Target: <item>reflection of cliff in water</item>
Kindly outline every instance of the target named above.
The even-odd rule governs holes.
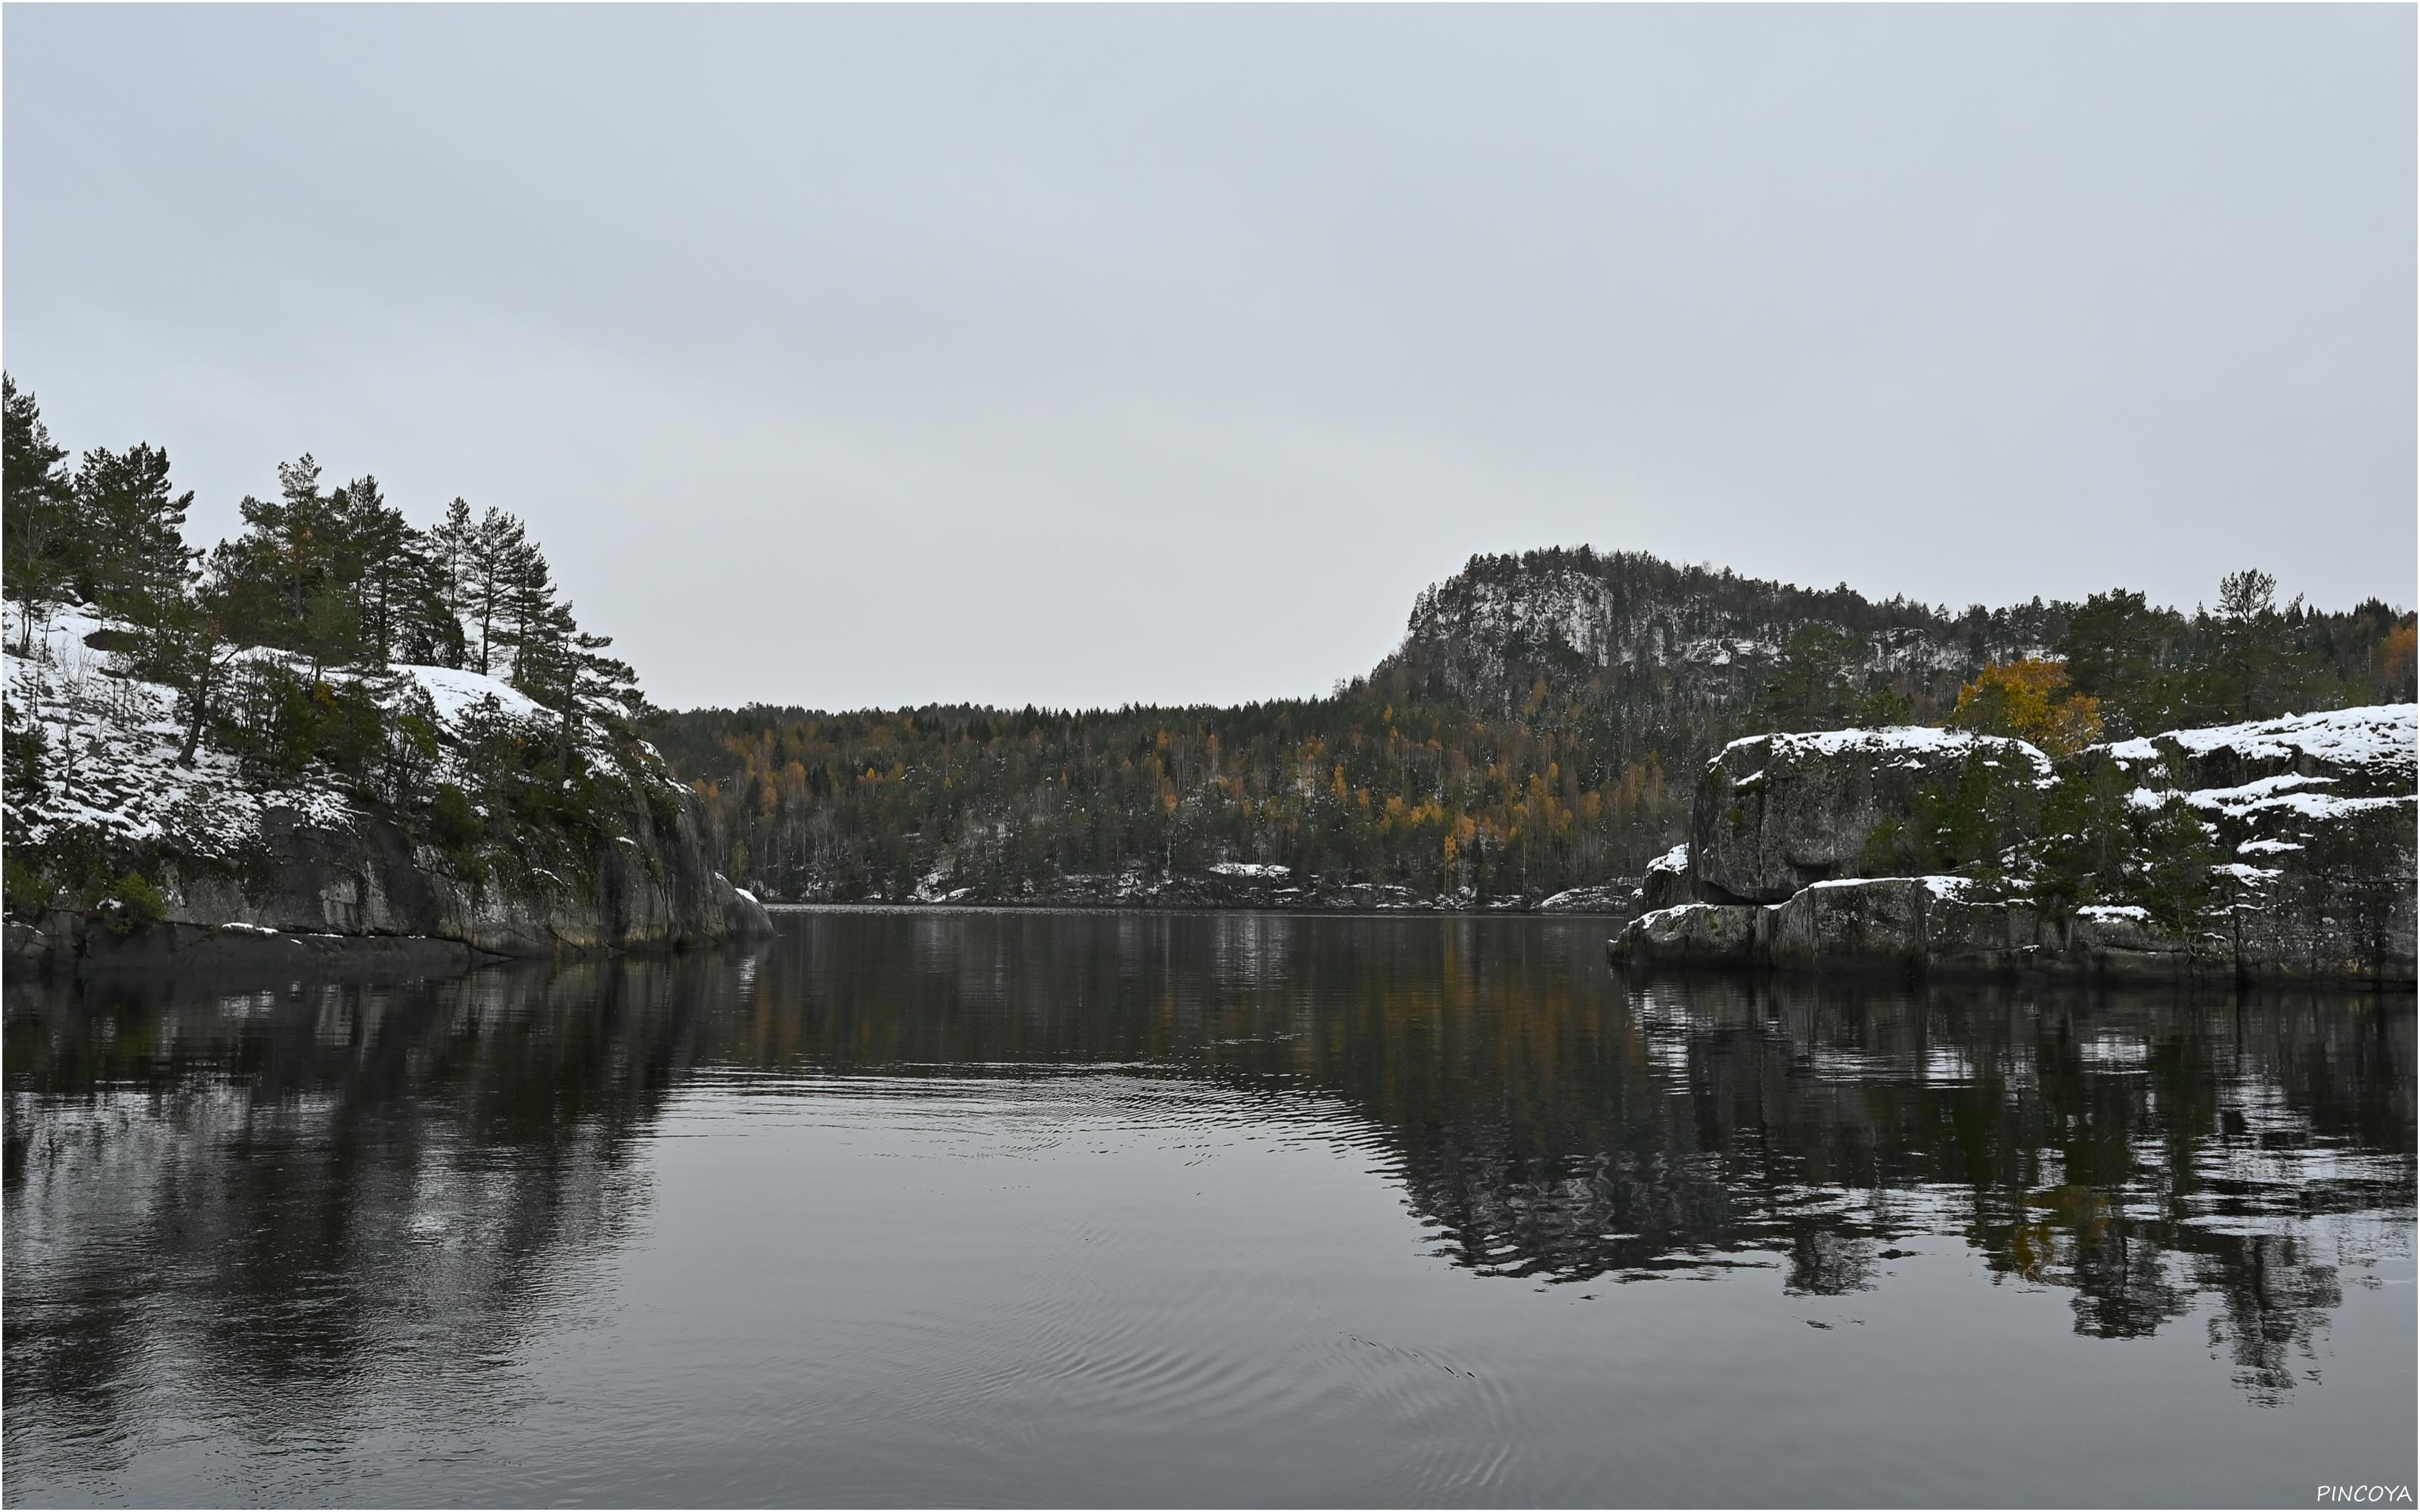
[[[464,1367],[503,1361],[536,1318],[573,1292],[565,1273],[615,1243],[645,1199],[628,1155],[696,1052],[700,1027],[730,994],[731,958],[499,968],[455,980],[391,987],[299,984],[255,994],[195,993],[160,985],[9,991],[6,1055],[7,1355],[11,1404],[40,1404],[47,1431],[107,1437],[125,1391],[168,1384],[194,1395],[193,1417],[226,1419],[257,1442],[313,1438],[364,1412],[420,1394],[433,1416],[476,1415],[493,1404],[458,1399]]]
[[[1414,1206],[1440,1227],[1444,1255],[1479,1271],[1552,1280],[1636,1279],[1745,1264],[1778,1266],[1790,1289],[1833,1295],[1882,1285],[1892,1262],[1955,1235],[2009,1281],[2070,1288],[2077,1332],[2111,1338],[2145,1335],[2211,1301],[2211,1344],[2256,1396],[2289,1389],[2342,1284],[2401,1237],[2413,1202],[2413,1011],[2410,997],[2355,995],[2258,997],[1688,980],[1628,991],[1604,972],[1584,925],[1564,933],[1480,920],[1309,920],[1265,916],[1046,918],[988,915],[814,920],[771,948],[738,1060],[831,1067],[1109,1061],[1339,1095],[1377,1126]]]
[[[2284,1391],[2337,1294],[2340,1246],[2397,1242],[2388,1227],[2342,1224],[2350,1214],[2408,1213],[2412,1201],[2412,1011],[2369,998],[2253,1006],[1955,992],[1884,994],[1704,984],[1650,989],[1608,1015],[1565,1011],[1544,983],[1502,983],[1525,1006],[1462,1026],[1468,1004],[1402,1005],[1376,994],[1360,1010],[1367,1025],[1435,1045],[1445,1073],[1500,1089],[1492,1104],[1456,1101],[1452,1088],[1326,1057],[1319,1072],[1400,1134],[1415,1202],[1443,1219],[1465,1263],[1522,1275],[1635,1275],[1764,1250],[1781,1258],[1789,1288],[1832,1294],[1873,1287],[1888,1262],[1935,1234],[1958,1234],[2004,1275],[2071,1288],[2077,1331],[2112,1338],[2146,1334],[2213,1298],[2212,1338],[2256,1394]]]
[[[929,914],[801,918],[758,952],[502,970],[413,988],[329,987],[239,995],[10,990],[6,1047],[7,1354],[11,1405],[39,1401],[51,1426],[105,1430],[121,1394],[168,1365],[201,1405],[269,1441],[418,1392],[428,1422],[489,1411],[459,1391],[465,1368],[507,1358],[538,1321],[582,1305],[583,1272],[621,1241],[646,1197],[634,1152],[692,1067],[736,1067],[721,1088],[745,1096],[752,1071],[1015,1077],[1093,1064],[1139,1077],[1212,1077],[1247,1097],[1340,1103],[1355,1114],[1448,1257],[1481,1272],[1589,1284],[1762,1266],[1789,1289],[1831,1295],[1887,1285],[1902,1255],[1972,1246],[2001,1277],[2069,1291],[2079,1333],[2129,1337],[2206,1310],[2213,1347],[2256,1396],[2289,1388],[2345,1284],[2404,1235],[2413,1198],[2413,1006],[2408,997],[2204,998],[1692,982],[1629,992],[1601,966],[1601,931],[1536,921],[1142,915]]]

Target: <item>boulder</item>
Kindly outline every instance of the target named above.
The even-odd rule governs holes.
[[[1699,896],[1713,902],[1779,903],[1816,882],[1860,876],[1868,840],[1885,820],[1907,818],[1925,787],[1956,783],[1969,757],[1978,755],[2009,789],[2031,799],[2054,779],[2051,762],[2041,751],[2023,741],[1918,727],[1800,734],[1774,733],[1731,742],[1709,765],[1694,798],[1688,864]],[[2011,840],[2029,832],[2029,822],[2020,814]]]
[[[1636,913],[1639,888],[1618,883],[1602,886],[1573,888],[1547,897],[1536,905],[1535,912],[1554,914],[1586,914],[1628,917]]]
[[[1767,963],[1781,967],[1917,970],[1925,964],[1925,911],[1931,893],[1925,879],[1896,878],[1876,880],[1823,882],[1811,885],[1772,911],[1761,956]]]
[[[2156,927],[2141,908],[2096,904],[2057,924],[2045,921],[2026,900],[1980,897],[1972,884],[1955,876],[1844,879],[1814,884],[1779,905],[1687,904],[1642,917],[1608,946],[1613,964],[1630,967],[1697,965],[1767,967],[1784,972],[1999,977],[2034,972],[2123,980],[2172,980],[2233,974],[2233,959],[2223,937],[2210,933],[2184,940]]]
[[[1688,903],[1652,912],[1634,920],[1608,944],[1609,956],[1616,964],[1643,967],[1657,965],[1747,965],[1753,964],[1760,909],[1752,906]]]
[[[1638,893],[1638,907],[1643,911],[1657,911],[1698,900],[1689,864],[1690,846],[1683,841],[1650,863],[1642,878]]]
[[[2005,975],[2046,965],[2040,918],[2033,905],[2022,900],[1982,900],[1972,897],[1969,889],[1948,886],[1957,879],[1930,877],[1931,894],[1926,905],[1926,962],[1928,970],[1956,975]]]
[[[1847,969],[1907,973],[1924,971],[1962,975],[2005,975],[2040,964],[2040,925],[2034,909],[2027,903],[1978,897],[1970,884],[1955,876],[1841,880],[1814,884],[1770,912],[1760,947],[1760,960],[1783,969]]]
[[[2197,951],[2194,943],[2154,924],[2144,908],[2122,905],[2087,905],[2065,920],[2058,942],[2060,964],[2080,974],[2113,980],[2181,980],[2196,975],[2231,975],[2231,962],[2207,940]]]

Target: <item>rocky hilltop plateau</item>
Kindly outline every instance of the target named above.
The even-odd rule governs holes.
[[[1917,727],[1757,735],[1730,743],[1706,767],[1694,793],[1688,841],[1651,866],[1639,892],[1643,912],[1608,944],[1616,964],[1998,975],[2038,972],[2102,979],[2413,983],[2418,705],[2405,703],[2291,716],[2094,745],[2057,760],[2022,740]],[[1935,869],[1947,853],[1974,857],[1953,869]]]
[[[1811,590],[1699,566],[1675,565],[1635,551],[1601,553],[1585,548],[1473,558],[1460,573],[1421,592],[1414,603],[1403,643],[1372,672],[1370,682],[1398,695],[1440,698],[1508,716],[1547,699],[1619,704],[1626,715],[1657,693],[1677,694],[1676,706],[1751,705],[1812,625],[1827,636],[1828,674],[1842,682],[1852,698],[1890,688],[1916,701],[1947,700],[1990,659],[2040,652],[2066,627],[2068,607],[2035,604],[1989,610],[1978,606],[1962,615],[1903,599],[1873,600],[1846,588]]]

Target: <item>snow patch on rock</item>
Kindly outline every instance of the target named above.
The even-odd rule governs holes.
[[[2180,730],[2109,745],[2106,748],[2113,757],[2126,763],[2155,761],[2163,755],[2158,743],[2169,742],[2196,756],[2228,748],[2252,759],[2291,759],[2300,755],[2333,764],[2358,766],[2413,762],[2420,749],[2420,704],[2405,703],[2359,707],[2208,728]]]
[[[1291,868],[1280,864],[1231,861],[1222,861],[1211,865],[1208,869],[1212,873],[1223,876],[1259,878],[1281,878],[1291,875]]]
[[[2055,767],[2048,755],[2026,742],[1926,726],[1899,726],[1852,729],[1802,733],[1776,733],[1745,737],[1729,743],[1723,754],[1765,742],[1772,760],[1847,756],[1864,759],[1878,766],[1916,766],[1927,757],[1983,748],[1996,754],[2014,753],[2032,766],[2038,779],[2051,780]],[[1719,754],[1712,764],[1719,764],[1724,757]]]
[[[492,702],[497,715],[520,722],[552,722],[557,717],[503,680],[465,670],[412,664],[396,664],[391,670],[427,694],[439,718],[449,730],[459,730],[465,717],[485,702]]]
[[[2146,923],[2149,918],[2149,910],[2139,905],[2122,904],[2087,904],[2076,909],[2077,916],[2099,919],[2123,919]]]

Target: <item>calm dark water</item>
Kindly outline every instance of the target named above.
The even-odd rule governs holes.
[[[7,1503],[1387,1504],[2311,1504],[2319,1484],[2414,1482],[2414,1007],[2409,995],[2263,998],[1621,982],[1603,967],[1601,923],[1530,919],[883,913],[788,915],[780,939],[751,952],[504,971],[407,987],[8,991],[6,1024],[6,1497]]]

